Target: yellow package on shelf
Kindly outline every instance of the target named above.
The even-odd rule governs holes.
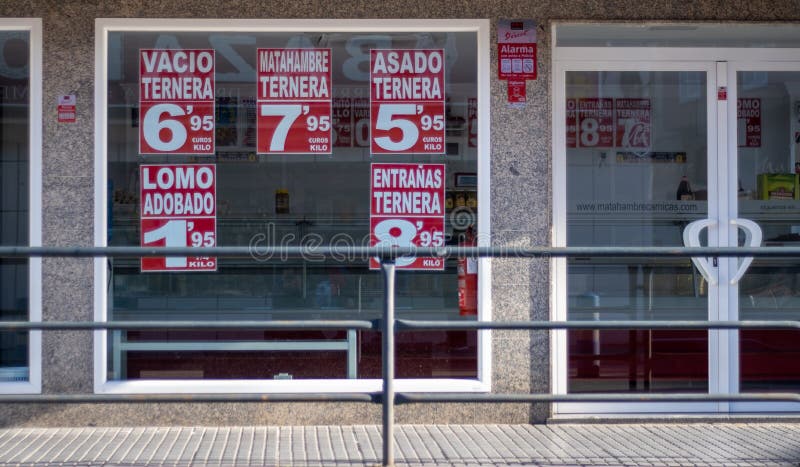
[[[758,175],[757,182],[757,189],[758,199],[765,200],[792,200],[800,199],[800,184],[797,174],[770,174],[764,173]]]

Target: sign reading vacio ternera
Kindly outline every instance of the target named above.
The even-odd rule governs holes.
[[[423,154],[445,154],[445,69],[444,50],[384,49],[371,49],[370,57],[370,152],[374,154],[410,153]]]
[[[331,49],[260,48],[257,52],[257,154],[291,153],[296,154],[332,154],[332,98]]]
[[[139,127],[139,153],[144,154],[180,154],[213,155],[215,151],[215,57],[213,49],[141,49],[139,59],[139,101],[141,120]]]
[[[381,247],[436,247],[444,245],[445,189],[445,164],[394,164],[372,163],[371,168],[370,195],[370,245]],[[397,258],[395,262],[398,269],[413,270],[444,270],[444,258],[406,256]],[[370,261],[370,269],[377,269],[381,264],[373,257]]]
[[[154,165],[143,164],[140,168],[140,217],[141,246],[152,247],[216,247],[216,166],[211,164]],[[191,257],[145,257],[141,259],[141,272],[151,272],[215,271],[217,267],[217,258],[205,256]]]

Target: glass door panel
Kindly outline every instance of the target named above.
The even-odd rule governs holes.
[[[738,201],[739,217],[756,221],[763,232],[763,246],[800,246],[800,193],[798,181],[800,174],[800,64],[792,71],[737,71],[737,162],[739,182]],[[741,392],[766,391],[800,391],[800,332],[788,330],[742,330],[739,336],[739,384]],[[739,318],[743,320],[800,320],[800,261],[796,258],[761,258],[754,261],[739,284]]]
[[[702,71],[570,71],[566,73],[567,242],[568,246],[682,246],[682,231],[689,222],[708,217],[708,140],[707,73]],[[708,391],[708,331],[616,331],[584,330],[568,332],[568,365],[567,386],[568,392],[627,392]],[[568,293],[567,312],[569,320],[662,320],[707,319],[709,287],[687,258],[575,258],[568,261]]]

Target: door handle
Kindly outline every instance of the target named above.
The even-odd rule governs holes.
[[[685,247],[700,247],[700,234],[703,229],[717,225],[717,219],[702,219],[691,222],[687,225],[683,232],[683,242]],[[717,285],[716,275],[711,273],[713,266],[709,262],[707,258],[701,257],[691,257],[691,260],[700,272],[709,285]]]
[[[760,247],[763,235],[759,225],[753,221],[746,219],[733,219],[729,221],[732,225],[736,226],[744,232],[745,236],[744,246],[753,247]],[[741,258],[738,258],[738,267],[735,275],[730,281],[731,286],[737,284],[744,275],[754,258],[752,257],[745,257]]]

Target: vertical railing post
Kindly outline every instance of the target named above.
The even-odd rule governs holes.
[[[394,405],[395,401],[394,382],[395,347],[395,336],[394,332],[395,322],[395,264],[393,259],[382,259],[381,264],[384,283],[384,303],[382,333],[382,371],[383,387],[382,402],[383,442],[383,466],[394,466]]]

